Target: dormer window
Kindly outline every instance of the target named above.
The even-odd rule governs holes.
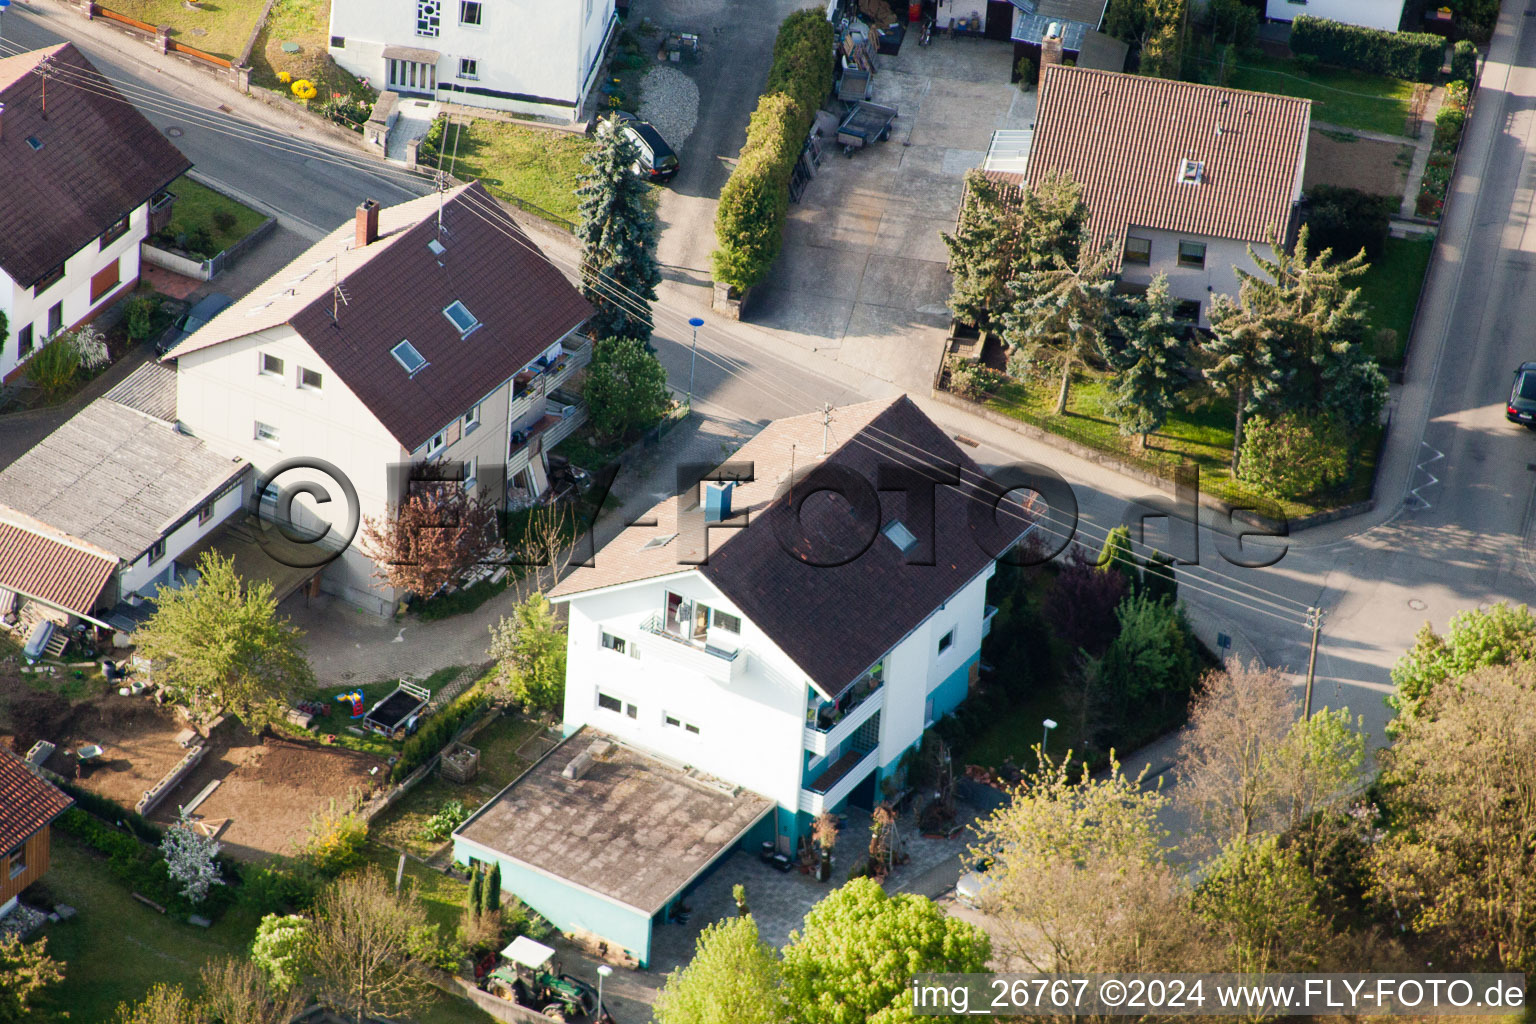
[[[391,350],[392,355],[399,364],[412,376],[428,363],[410,341],[403,340]]]
[[[1178,178],[1179,182],[1185,184],[1198,184],[1202,182],[1204,165],[1203,161],[1198,161],[1190,159],[1184,159],[1181,163]]]
[[[481,325],[480,323],[461,301],[457,300],[443,310],[444,314],[459,331],[461,337],[466,337]]]

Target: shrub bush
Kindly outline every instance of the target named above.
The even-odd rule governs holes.
[[[142,843],[132,834],[120,830],[74,806],[58,819],[56,826],[61,832],[75,837],[106,858],[109,871],[133,891],[138,893],[180,915],[196,912],[214,919],[234,901],[235,895],[230,885],[214,885],[204,900],[195,905],[181,895],[179,883],[170,878],[165,861],[155,848]],[[234,878],[237,872],[225,858],[218,858],[222,877]]]
[[[1455,81],[1466,83],[1470,86],[1475,82],[1477,74],[1477,48],[1470,40],[1459,40],[1453,47],[1451,63],[1451,78]]]
[[[737,289],[747,289],[762,279],[779,253],[787,210],[790,178],[815,114],[832,87],[834,36],[820,9],[810,8],[792,13],[780,26],[766,89],[750,119],[746,139],[733,174],[722,189],[716,217],[717,248],[711,258],[714,280]]]
[[[1323,63],[1420,82],[1433,82],[1438,75],[1443,59],[1445,41],[1441,37],[1424,33],[1390,32],[1302,15],[1293,22],[1289,46],[1295,54],[1313,56]]]
[[[59,787],[75,799],[77,809],[82,810],[109,823],[115,822],[127,828],[143,842],[158,845],[164,834],[163,829],[142,816],[106,797],[66,781],[57,783]]]
[[[1375,261],[1380,257],[1389,233],[1391,216],[1397,210],[1397,203],[1391,199],[1344,187],[1319,185],[1308,191],[1308,208],[1304,221],[1309,230],[1310,247],[1315,253],[1330,247],[1337,259],[1348,259],[1364,248],[1370,261]]]
[[[125,306],[126,333],[133,341],[142,341],[149,336],[153,328],[153,319],[160,306],[160,299],[158,295],[141,295],[130,300]]]
[[[1464,110],[1447,105],[1441,108],[1435,119],[1435,130],[1433,140],[1433,149],[1445,152],[1455,152],[1465,125],[1466,115]]]
[[[1240,463],[1240,478],[1282,498],[1302,498],[1324,491],[1347,478],[1352,446],[1344,429],[1329,417],[1305,417],[1287,413],[1275,418],[1254,418],[1245,427]]]
[[[452,740],[463,726],[477,718],[489,705],[490,697],[477,685],[457,698],[435,715],[428,718],[416,734],[406,741],[391,772],[391,781],[401,781],[439,752]]]

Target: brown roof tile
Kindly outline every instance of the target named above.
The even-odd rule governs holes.
[[[0,267],[21,286],[29,287],[190,168],[191,163],[68,42],[0,60],[0,179],[7,183],[0,193]],[[44,78],[32,72],[46,59],[53,69],[46,88],[46,120],[43,109]],[[35,150],[28,138],[42,143]]]
[[[118,562],[106,554],[58,535],[12,511],[0,506],[0,588],[11,590],[79,614],[90,614],[97,599],[116,571]]]
[[[356,227],[350,221],[183,342],[170,354],[177,357],[284,323],[292,325],[407,450],[414,450],[590,316],[592,308],[477,181],[448,193],[441,201],[443,254],[435,255],[426,245],[438,237],[439,198],[432,195],[380,211],[380,240],[359,250],[352,247]],[[429,364],[411,377],[391,355],[391,348],[407,338]],[[442,312],[456,299],[483,325],[463,338]],[[346,299],[334,321],[333,282],[339,280]]]
[[[1309,100],[1054,64],[1046,68],[1041,84],[1027,182],[1033,188],[1051,171],[1069,172],[1082,186],[1091,213],[1090,230],[1097,243],[1123,238],[1128,225],[1262,243],[1271,228],[1285,235],[1301,181],[1310,114]],[[1177,179],[1184,159],[1204,162],[1203,181],[1186,185]]]
[[[0,745],[0,860],[72,805],[73,799],[30,769],[22,758]]]
[[[1012,506],[1023,518],[992,532],[973,518],[973,510],[985,509],[980,468],[906,396],[836,410],[831,427],[833,450],[822,458],[822,416],[816,413],[772,422],[730,459],[754,463],[754,481],[739,485],[732,497],[732,511],[749,510],[746,527],[710,529],[708,562],[697,569],[776,643],[824,692],[838,693],[994,560],[982,546],[1001,551],[1029,529],[1028,513]],[[876,487],[882,465],[926,469],[943,464],[957,465],[964,486],[935,488],[934,551],[924,551],[926,531],[900,491],[879,491],[881,529],[898,518],[920,539],[908,556],[880,533],[854,559],[836,567],[818,567],[796,557],[780,543],[780,535],[794,539],[795,550],[814,539],[816,553],[829,552],[866,532],[839,502],[806,500],[799,528],[789,513],[788,476],[792,460],[797,481],[823,463],[853,472]],[[576,569],[551,592],[555,597],[692,570],[680,561],[699,557],[697,512],[684,514],[681,532],[676,497],[653,508],[657,527],[631,526],[597,553],[592,567]],[[681,534],[667,545],[644,550],[645,541],[672,533]]]

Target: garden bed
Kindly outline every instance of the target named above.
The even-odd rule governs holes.
[[[178,250],[197,260],[209,259],[229,249],[249,235],[268,219],[265,215],[184,175],[167,187],[176,197],[170,220],[164,229],[150,238],[151,244],[164,248]]]
[[[305,105],[314,110],[323,107],[337,96],[370,106],[377,96],[377,92],[337,65],[328,53],[330,0],[275,0],[266,22],[250,53],[251,83],[254,87],[269,89],[288,100],[297,102],[291,88],[292,81],[306,80],[315,84],[318,99]],[[297,48],[292,52],[285,52],[284,43]]]

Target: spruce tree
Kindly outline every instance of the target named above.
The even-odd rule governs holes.
[[[1121,339],[1105,345],[1104,356],[1115,374],[1107,380],[1108,408],[1123,433],[1139,435],[1142,448],[1146,447],[1148,434],[1162,427],[1182,391],[1189,386],[1188,365],[1183,329],[1176,316],[1177,300],[1170,294],[1166,274],[1158,274],[1144,295],[1126,299],[1124,313],[1115,320]]]
[[[661,277],[656,258],[657,230],[649,185],[632,170],[639,157],[637,151],[612,117],[599,124],[594,149],[583,159],[587,167],[578,182],[580,222],[575,233],[582,248],[581,292],[597,310],[589,325],[594,337],[628,337],[648,345],[653,326],[651,309]]]
[[[1211,304],[1209,315],[1212,333],[1203,346],[1208,363],[1204,374],[1216,391],[1231,400],[1235,414],[1232,465],[1233,476],[1238,473],[1245,415],[1254,407],[1262,404],[1282,386],[1284,375],[1278,364],[1278,337],[1271,324],[1261,315],[1237,299],[1217,294]]]
[[[1056,352],[1060,360],[1062,377],[1055,412],[1057,416],[1066,414],[1072,373],[1078,363],[1100,352],[1110,320],[1111,298],[1116,279],[1112,272],[1113,254],[1109,248],[1084,245],[1072,262],[1054,253],[1050,269],[1030,270],[1009,286],[1015,297],[1014,305],[1004,316],[1004,339],[1011,348],[1047,348]]]
[[[478,917],[481,913],[483,897],[484,880],[481,868],[477,865],[472,869],[466,899],[466,907],[472,916]]]
[[[499,910],[501,905],[501,873],[499,861],[491,867],[484,883],[482,905],[485,913],[493,913]]]

